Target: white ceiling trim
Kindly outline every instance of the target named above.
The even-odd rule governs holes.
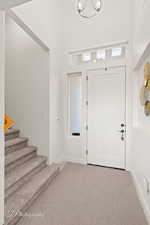
[[[8,16],[12,19],[13,19],[13,21],[17,24],[31,37],[41,48],[47,52],[49,52],[50,49],[49,48],[34,32],[17,16],[12,10],[8,10],[7,13]]]
[[[27,2],[32,1],[30,0],[0,0],[0,10],[7,10],[14,7],[19,5],[22,4],[26,3]]]

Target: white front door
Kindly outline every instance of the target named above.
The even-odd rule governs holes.
[[[102,69],[94,71],[88,72],[88,135],[88,144],[87,142],[88,149],[88,153],[87,160],[89,164],[93,164],[110,167],[120,168],[125,169],[125,125],[126,121],[125,114],[126,109],[125,108],[125,67],[119,67],[115,68]]]

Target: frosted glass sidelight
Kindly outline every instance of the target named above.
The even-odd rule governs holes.
[[[69,125],[70,135],[76,136],[80,136],[81,130],[81,76],[80,74],[77,74],[69,76],[69,116]]]

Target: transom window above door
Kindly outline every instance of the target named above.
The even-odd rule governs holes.
[[[92,48],[94,49],[80,51],[76,52],[70,53],[70,63],[73,65],[81,65],[89,63],[94,63],[98,62],[111,60],[124,59],[126,58],[126,44],[121,44],[123,45],[114,45],[106,47]]]

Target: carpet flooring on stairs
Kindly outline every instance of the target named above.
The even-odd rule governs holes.
[[[28,138],[20,137],[20,130],[13,128],[5,132],[5,205],[4,209],[5,213],[5,220],[4,225],[16,225],[19,221],[26,213],[26,212],[31,206],[46,189],[52,182],[59,173],[62,165],[56,164],[47,165],[47,157],[43,156],[39,156],[37,150],[39,149],[36,147],[28,145]]]
[[[113,169],[91,166],[77,164],[67,163],[60,174],[40,197],[36,201],[23,217],[19,224],[20,225],[92,225],[147,225],[146,219],[139,201],[130,173],[123,171]]]

